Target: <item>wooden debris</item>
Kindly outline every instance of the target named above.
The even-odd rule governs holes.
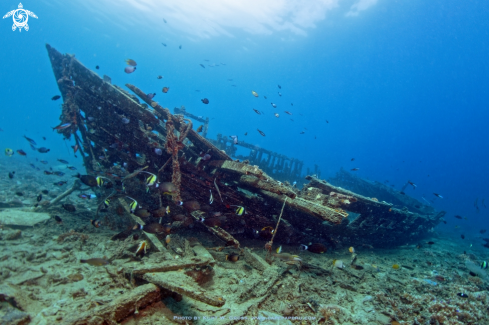
[[[245,248],[244,250],[243,248],[244,257],[245,261],[251,266],[256,269],[262,272],[271,266],[265,261],[265,260],[255,253],[250,250],[249,248]]]
[[[297,197],[293,200],[287,200],[287,206],[307,213],[308,214],[325,221],[327,221],[333,224],[340,224],[345,217],[340,213],[331,208]],[[278,201],[283,202],[284,197],[264,190],[259,191],[265,195]]]
[[[147,273],[142,276],[143,279],[147,281],[158,285],[169,290],[205,303],[210,305],[219,307],[223,306],[226,302],[224,298],[209,293],[204,289],[197,285],[193,279],[181,272],[171,271],[170,272],[160,273]]]
[[[205,259],[198,257],[194,257],[189,259],[177,259],[160,262],[156,264],[152,264],[148,263],[141,265],[139,265],[134,268],[126,268],[126,272],[131,273],[135,275],[140,275],[148,273],[163,272],[174,271],[176,270],[189,268],[199,266],[210,265],[214,265],[215,261],[212,259]]]
[[[52,206],[56,204],[64,198],[66,197],[75,191],[81,189],[81,183],[79,179],[75,179],[72,187],[68,189],[64,192],[59,195],[51,201],[42,205],[40,205],[33,210],[36,211],[40,210],[49,206]]]
[[[68,315],[60,324],[80,325],[91,324],[114,324],[121,321],[135,312],[161,299],[161,294],[160,289],[155,285],[150,283],[139,286],[128,292],[120,296],[108,304],[96,307],[96,308],[86,312],[70,313],[66,314]]]
[[[219,227],[215,226],[216,227],[210,227],[202,223],[202,225],[208,229],[211,233],[225,241],[225,242],[227,246],[231,246],[240,247],[240,243],[231,235],[223,229]],[[191,213],[191,214],[195,221],[199,222],[199,221],[201,217],[205,217],[205,213],[201,211],[198,210]]]

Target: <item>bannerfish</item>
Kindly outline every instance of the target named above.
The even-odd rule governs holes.
[[[245,208],[241,206],[239,206],[236,211],[236,213],[235,211],[236,215],[240,216],[243,215],[244,211],[245,213]]]
[[[138,246],[138,247],[135,254],[136,256],[140,255],[142,258],[145,255],[148,245],[146,241],[142,241]]]
[[[130,206],[130,212],[133,213],[134,213],[134,212],[138,207],[138,202],[134,199],[130,197],[126,196],[128,198],[132,200],[132,201],[129,206]]]
[[[238,136],[232,135],[234,136],[229,136],[233,139],[233,143],[235,144],[238,144]]]

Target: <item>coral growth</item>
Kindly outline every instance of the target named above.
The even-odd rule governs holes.
[[[175,127],[171,117],[171,113],[166,109],[167,117],[166,127],[167,131],[167,140],[165,144],[165,148],[168,153],[172,155],[172,170],[173,168],[172,181],[173,185],[175,185],[176,189],[174,196],[174,201],[181,201],[180,193],[181,181],[181,177],[180,166],[178,158],[178,151],[184,148],[183,140],[187,137],[188,132],[192,129],[192,121],[183,118],[183,115],[177,115],[176,118],[179,119],[180,125],[180,133],[178,137],[175,134]],[[188,123],[184,124],[186,120]]]

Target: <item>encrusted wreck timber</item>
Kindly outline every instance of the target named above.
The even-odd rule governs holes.
[[[216,226],[214,227],[210,227],[202,223],[202,225],[206,227],[211,233],[225,241],[228,246],[231,246],[240,247],[240,244],[238,240],[237,240],[231,235],[221,228]],[[201,217],[205,216],[205,213],[198,210],[191,213],[192,217],[196,220],[194,221],[199,221]]]
[[[264,173],[258,166],[251,165],[230,160],[214,160],[209,163],[209,166],[217,167],[227,172],[231,172],[236,173],[242,175],[252,175],[257,177],[261,179],[264,179],[266,175]]]
[[[292,200],[287,200],[286,205],[291,208],[299,210],[322,220],[327,221],[333,224],[340,224],[345,217],[342,213],[335,210],[331,208],[317,204],[299,197]],[[263,190],[259,191],[265,195],[277,201],[284,202],[284,196],[278,195],[274,193]]]
[[[114,324],[121,321],[135,312],[161,299],[161,291],[156,285],[149,283],[135,288],[120,296],[111,302],[105,305],[99,306],[86,312],[70,313],[66,314],[69,315],[58,324],[82,325],[83,324]]]
[[[157,285],[174,292],[181,294],[210,305],[219,307],[223,306],[226,302],[224,298],[211,294],[196,284],[194,279],[178,271],[169,271],[171,272],[159,273],[147,273],[142,276],[143,279],[149,282]]]
[[[215,262],[212,257],[209,259],[197,257],[193,257],[189,259],[180,259],[164,261],[157,264],[149,264],[139,265],[134,268],[127,267],[125,272],[131,273],[135,275],[142,275],[148,273],[162,272],[177,271],[175,270],[190,268],[209,265],[213,266]]]
[[[37,207],[33,210],[36,211],[37,211],[43,208],[45,208],[49,206],[51,206],[57,203],[67,196],[69,195],[76,190],[80,190],[81,188],[81,184],[80,180],[76,179],[75,180],[72,187],[68,189],[64,192],[59,195],[54,199],[48,203]]]
[[[297,197],[296,193],[287,187],[271,179],[268,181],[263,181],[256,177],[249,175],[244,175],[240,177],[239,182],[246,185],[254,188],[268,191],[274,193],[278,195],[285,195],[293,199]]]
[[[377,211],[381,212],[385,212],[389,210],[393,205],[385,202],[380,202],[372,199],[338,187],[336,187],[323,180],[320,180],[313,176],[306,176],[306,179],[311,182],[304,187],[312,187],[320,189],[324,194],[330,195],[332,192],[337,193],[336,195],[340,194],[355,198],[356,200],[355,202],[345,203],[340,204],[340,206],[352,212],[361,214],[364,213],[374,213]]]

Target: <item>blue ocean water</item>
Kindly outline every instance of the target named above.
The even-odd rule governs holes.
[[[213,138],[218,134],[237,135],[243,140],[286,155],[302,159],[311,170],[318,164],[323,179],[333,175],[340,169],[360,168],[356,173],[361,177],[393,184],[399,189],[409,180],[417,184],[417,189],[407,188],[406,193],[420,199],[434,200],[435,209],[448,211],[446,225],[440,224],[439,230],[476,237],[480,228],[487,227],[487,209],[481,205],[483,197],[489,199],[487,173],[488,142],[486,127],[489,119],[488,40],[489,3],[480,1],[435,0],[431,1],[340,0],[306,1],[214,1],[207,3],[196,1],[76,1],[24,1],[24,9],[34,12],[39,18],[28,18],[29,31],[12,31],[12,17],[3,19],[0,29],[2,43],[0,83],[1,95],[0,136],[2,147],[26,150],[28,157],[0,157],[15,164],[18,159],[66,159],[76,161],[69,146],[73,145],[51,130],[59,121],[61,100],[52,102],[51,97],[59,93],[45,47],[46,42],[63,53],[73,53],[84,64],[101,75],[106,74],[120,87],[129,81],[147,92],[157,92],[156,100],[170,109],[184,105],[189,112],[212,118],[208,137]],[[48,154],[33,153],[23,134],[52,150]],[[137,71],[129,75],[123,71],[127,57],[138,61]],[[2,1],[0,8],[6,13],[19,7],[16,1]],[[171,88],[167,95],[160,92],[163,85]],[[468,218],[461,221],[452,217],[457,214]],[[202,104],[201,98],[209,98],[209,105]],[[473,206],[478,198],[480,213]],[[259,94],[258,99],[251,95],[252,89]],[[257,116],[253,108],[266,113]],[[267,137],[260,136],[256,129],[262,130]],[[434,193],[442,194],[443,199],[435,198]]]

